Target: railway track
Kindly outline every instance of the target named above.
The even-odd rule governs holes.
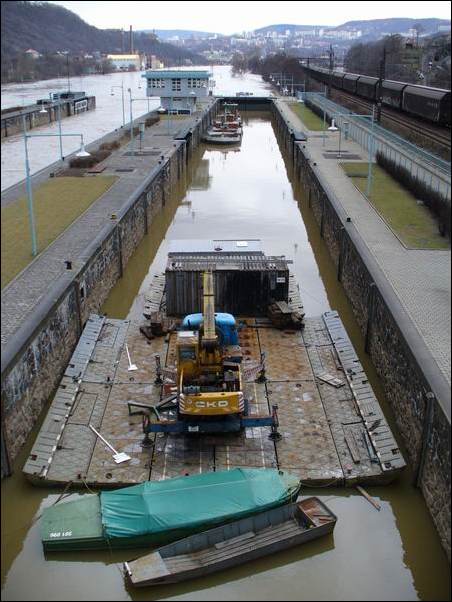
[[[418,135],[422,135],[431,142],[438,144],[444,147],[449,151],[451,150],[451,132],[446,128],[441,128],[437,126],[431,125],[414,118],[384,107],[381,112],[382,117],[395,124],[404,127]],[[341,100],[351,101],[356,105],[371,112],[373,104],[372,102],[358,97],[356,95],[334,89],[334,98]]]

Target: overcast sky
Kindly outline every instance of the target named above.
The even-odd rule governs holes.
[[[65,7],[79,15],[86,22],[99,28],[128,28],[131,24],[134,29],[184,29],[215,32],[225,34],[251,30],[268,25],[282,23],[308,25],[326,25],[335,26],[350,20],[363,20],[401,17],[450,19],[451,1],[348,1],[278,1],[274,0],[248,1],[198,1],[194,0],[174,1],[84,1],[53,2]]]

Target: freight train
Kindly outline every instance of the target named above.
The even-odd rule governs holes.
[[[382,83],[381,97],[383,105],[397,109],[405,113],[424,119],[442,126],[451,127],[451,90],[434,88],[384,79]],[[379,78],[338,71],[332,71],[331,76],[331,86],[375,102],[377,101]],[[329,69],[317,67],[304,67],[313,78],[328,85],[330,75]]]

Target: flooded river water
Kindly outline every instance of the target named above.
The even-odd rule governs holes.
[[[96,97],[96,109],[75,115],[62,120],[62,133],[83,133],[85,143],[89,143],[122,126],[122,94],[120,86],[124,86],[125,116],[126,124],[130,119],[129,87],[134,99],[132,110],[134,119],[151,110],[157,109],[160,105],[160,98],[146,98],[146,87],[142,72],[124,72],[101,75],[70,77],[70,89],[76,91],[85,91],[87,95]],[[1,108],[31,105],[41,98],[48,98],[50,92],[60,92],[68,89],[68,81],[65,77],[28,83],[18,83],[1,85]],[[230,66],[196,67],[196,69],[208,69],[212,74],[214,94],[233,95],[238,91],[249,91],[257,95],[262,92],[266,93],[266,87],[260,76],[249,74],[232,77]],[[1,139],[1,191],[13,185],[25,178],[23,136],[20,134]],[[29,140],[29,155],[31,174],[36,172],[59,159],[59,137],[48,137]],[[67,155],[77,150],[79,145],[79,138],[63,137],[63,153]],[[32,133],[58,133],[58,123],[54,122],[33,129]]]
[[[330,506],[339,518],[334,534],[291,550],[205,578],[178,585],[131,591],[125,584],[121,571],[121,562],[142,554],[143,550],[134,551],[43,554],[39,534],[39,517],[44,508],[54,503],[61,491],[33,488],[20,475],[27,449],[16,462],[16,475],[2,482],[2,600],[347,600],[446,600],[450,598],[448,563],[420,492],[411,486],[412,476],[408,471],[393,485],[367,488],[381,505],[380,513],[353,489],[303,489],[303,495],[317,495]],[[307,315],[317,315],[331,307],[339,311],[376,393],[393,427],[393,422],[376,376],[363,351],[363,342],[307,204],[281,153],[269,115],[242,113],[245,120],[243,143],[238,151],[200,147],[191,161],[186,183],[182,183],[153,224],[129,263],[123,277],[112,291],[103,309],[111,317],[123,318],[138,311],[136,297],[145,290],[152,275],[164,268],[169,241],[176,239],[223,238],[260,238],[267,254],[283,254],[294,261],[292,268],[299,282]]]

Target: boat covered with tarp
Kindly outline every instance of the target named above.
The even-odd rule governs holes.
[[[236,469],[205,473],[159,481],[148,481],[137,485],[110,491],[103,491],[98,494],[84,495],[79,499],[58,504],[44,510],[41,520],[41,536],[44,549],[48,551],[63,551],[110,548],[125,548],[156,545],[173,541],[221,524],[242,518],[291,502],[297,497],[300,487],[299,479],[294,475],[274,469]]]

